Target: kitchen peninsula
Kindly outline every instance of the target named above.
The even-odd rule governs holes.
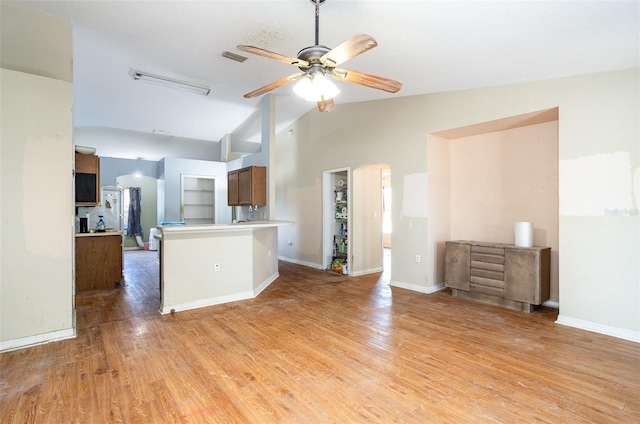
[[[158,226],[161,233],[160,260],[161,314],[191,309],[240,300],[254,298],[279,277],[278,266],[278,236],[277,227],[294,224],[289,221],[254,221],[235,224],[185,225]]]

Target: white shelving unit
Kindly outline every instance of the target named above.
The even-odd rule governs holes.
[[[213,177],[189,175],[181,175],[181,217],[184,222],[188,224],[215,224],[215,180]]]

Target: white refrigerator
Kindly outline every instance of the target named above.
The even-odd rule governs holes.
[[[103,217],[107,229],[111,229],[122,232],[121,239],[122,261],[124,273],[124,204],[123,199],[124,191],[122,187],[110,186],[103,186],[101,190],[101,205],[99,210]]]
[[[115,231],[124,231],[124,210],[123,195],[124,191],[122,187],[110,186],[103,186],[101,192],[101,206],[98,211],[94,212],[102,215],[107,229],[112,229]]]

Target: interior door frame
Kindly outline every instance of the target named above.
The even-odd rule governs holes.
[[[334,233],[333,229],[334,223],[334,211],[335,207],[334,202],[334,185],[332,178],[336,173],[343,172],[347,172],[347,210],[351,210],[351,167],[343,167],[323,171],[322,184],[322,210],[323,222],[322,229],[323,233],[322,254],[322,269],[328,269],[331,264],[331,258],[333,255],[333,239]],[[351,260],[351,244],[349,243],[347,247],[347,257]],[[349,222],[348,220],[347,225],[348,234],[350,234]]]

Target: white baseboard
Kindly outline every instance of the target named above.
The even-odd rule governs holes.
[[[548,300],[544,302],[543,301],[542,306],[555,309],[559,309],[559,302],[557,301],[552,300]]]
[[[48,333],[16,339],[0,342],[0,352],[13,350],[44,344],[55,341],[59,341],[76,337],[75,329],[71,328],[70,329],[60,330]]]
[[[349,271],[349,275],[354,277],[359,276],[375,273],[378,273],[383,271],[383,267],[379,267],[377,268],[370,269],[366,270],[363,270],[355,272]]]
[[[572,327],[597,333],[611,336],[635,342],[640,343],[640,332],[636,331],[628,330],[596,323],[579,319],[569,317],[561,315],[559,315],[556,321],[556,323]]]
[[[424,286],[411,283],[400,282],[395,280],[391,280],[389,284],[394,287],[402,288],[422,293],[429,294],[444,290],[446,288],[444,283],[428,286]]]
[[[271,276],[261,284],[258,288],[254,289],[254,297],[256,297],[274,281],[279,277],[279,272],[277,272]]]
[[[221,296],[213,298],[203,299],[192,302],[188,302],[184,303],[165,306],[161,308],[160,313],[165,314],[171,313],[172,309],[175,312],[183,311],[232,302],[237,301],[251,299],[256,297],[274,281],[279,277],[279,273],[276,272],[251,292],[244,292],[226,296]]]
[[[249,291],[247,292],[237,293],[232,295],[215,297],[215,298],[202,299],[196,301],[164,306],[160,309],[160,314],[167,314],[173,311],[176,312],[194,309],[226,303],[254,298],[253,291]]]
[[[298,260],[293,258],[290,258],[282,256],[278,256],[278,259],[283,261],[292,263],[309,267],[316,269],[322,270],[324,269],[321,265],[314,263],[303,261]]]

